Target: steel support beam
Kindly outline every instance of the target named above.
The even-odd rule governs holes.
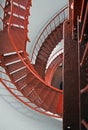
[[[78,41],[73,39],[72,36],[72,23],[73,23],[71,4],[71,2],[73,1],[69,0],[70,1],[69,4],[70,5],[69,8],[69,20],[67,20],[64,24],[64,95],[63,102],[64,100],[63,113],[63,130],[79,130],[81,129],[80,122],[80,82],[79,78],[80,80],[79,62],[79,52]]]

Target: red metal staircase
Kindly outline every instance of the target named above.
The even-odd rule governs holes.
[[[60,24],[62,25],[58,25],[60,26],[54,30],[53,33],[50,34],[44,42],[39,51],[36,59],[35,66],[35,67],[36,70],[43,79],[45,76],[46,65],[49,57],[51,53],[58,43],[62,40],[63,36],[62,34],[63,30],[63,24]],[[47,52],[48,47],[49,49]],[[41,67],[40,65],[41,62]],[[54,36],[55,34],[55,38]]]
[[[63,38],[63,22],[67,19],[68,13],[68,7],[66,6],[62,9],[52,17],[52,19],[48,21],[46,25],[44,27],[38,38],[38,39],[35,44],[33,49],[31,61],[33,61],[34,62],[35,60],[35,64],[35,66],[34,64],[36,70],[43,79],[45,78],[45,74],[46,66],[48,59],[51,53],[56,46],[56,45],[60,43],[60,42]],[[40,65],[41,63],[41,67]]]
[[[3,85],[17,98],[26,105],[39,112],[50,116],[57,117],[61,117],[62,115],[62,91],[61,91],[57,89],[52,86],[50,86],[43,80],[41,78],[35,70],[33,66],[31,65],[30,61],[26,52],[26,42],[30,40],[29,39],[27,35],[28,31],[28,27],[27,27],[29,22],[28,19],[29,14],[30,16],[30,11],[31,1],[27,0],[25,1],[11,0],[13,1],[7,0],[5,8],[3,8],[4,12],[7,11],[6,14],[3,19],[3,29],[0,33],[0,39],[2,44],[0,44],[0,62],[1,66],[5,69],[6,73],[9,77],[10,78],[12,83],[16,86],[17,90],[21,92],[23,95],[23,97],[27,98],[32,105],[30,105],[28,104],[17,96],[17,95],[13,93],[9,87],[5,84],[3,79],[1,77],[0,79]],[[7,19],[7,16],[11,16],[9,17]],[[33,106],[33,103],[34,104],[36,105]],[[10,9],[11,6],[11,11]],[[7,6],[8,4],[8,8]]]
[[[44,73],[46,65],[46,63],[51,52],[56,45],[62,38],[62,23],[60,23],[60,28],[58,27],[56,31],[55,27],[52,31],[54,32],[51,34],[49,32],[46,38],[42,40],[40,35],[40,39],[39,42],[41,40],[44,46],[37,44],[37,53],[35,54],[36,51],[33,51],[34,57],[38,56],[37,57],[36,62],[36,67],[34,68],[31,64],[30,60],[26,51],[26,44],[29,39],[27,34],[28,32],[28,27],[27,27],[29,23],[28,16],[30,15],[30,11],[31,1],[29,0],[6,0],[5,7],[0,6],[2,7],[4,14],[4,18],[0,18],[1,21],[2,19],[3,26],[3,30],[0,31],[0,64],[5,70],[5,74],[9,76],[10,80],[11,83],[14,84],[15,88],[17,91],[22,93],[22,96],[19,96],[12,91],[12,87],[11,89],[5,82],[7,79],[0,78],[0,82],[18,99],[23,103],[29,107],[41,113],[54,117],[62,117],[63,96],[63,92],[60,90],[51,86],[41,78],[41,75],[44,79]],[[74,30],[71,31],[75,32],[72,34],[78,34],[78,41],[80,45],[80,78],[81,92],[80,90],[81,96],[81,113],[82,119],[81,121],[83,129],[88,129],[88,123],[87,125],[88,117],[88,92],[87,94],[88,86],[88,21],[88,1],[86,0],[81,0],[81,11],[74,10],[75,17],[73,16],[74,20],[73,24]],[[77,19],[76,14],[78,17],[77,13],[78,13],[80,17],[78,21],[78,26],[77,24]],[[38,73],[39,64],[40,63],[42,62],[41,68],[40,69]],[[73,39],[77,39],[77,35],[73,35]],[[22,97],[27,99],[27,101],[26,101],[20,98]],[[61,32],[59,36],[57,34],[58,31]],[[77,31],[77,25],[78,27],[78,32]],[[42,72],[42,67],[44,68]],[[69,21],[67,24],[69,25]],[[68,129],[70,128],[68,125]],[[46,35],[47,33],[44,32]],[[78,9],[80,8],[75,8]]]

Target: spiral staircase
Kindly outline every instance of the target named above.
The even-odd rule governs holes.
[[[62,118],[63,112],[63,91],[59,89],[52,86],[51,83],[52,78],[55,71],[61,62],[62,63],[63,58],[62,54],[58,54],[60,55],[55,59],[54,59],[46,70],[46,65],[51,53],[56,46],[63,38],[63,28],[64,22],[67,18],[67,13],[68,7],[64,7],[59,13],[55,15],[52,19],[46,26],[40,35],[34,47],[31,60],[30,60],[26,51],[26,45],[30,40],[28,36],[28,26],[29,22],[28,18],[30,15],[31,0],[6,0],[5,5],[5,7],[4,7],[0,5],[4,13],[4,19],[0,18],[3,24],[3,30],[0,31],[0,65],[4,68],[4,72],[0,71],[0,73],[3,73],[9,77],[9,79],[0,78],[0,82],[4,85],[6,89],[14,95],[18,100],[34,110],[46,115],[53,117],[60,118]],[[73,24],[74,28],[77,26],[79,27],[78,30],[80,32],[75,32],[78,31],[74,29],[73,33],[74,34],[78,33],[78,41],[80,44],[80,81],[81,91],[80,89],[81,97],[81,114],[82,118],[81,123],[82,130],[84,130],[88,129],[88,123],[87,125],[88,117],[88,102],[87,98],[88,96],[87,92],[88,88],[88,21],[88,1],[86,0],[81,0],[80,4],[81,12],[79,12],[80,19],[78,22],[78,26],[75,21]],[[6,84],[6,81],[9,82],[15,86],[12,88]],[[17,95],[13,90],[17,90],[15,91],[21,92],[21,95]],[[31,64],[33,59],[33,61],[36,61],[34,65]],[[73,39],[77,38],[75,35],[73,35]],[[73,16],[76,21],[78,19],[77,18]],[[71,129],[69,126],[65,129]],[[77,12],[73,11],[75,12],[78,16]],[[58,23],[56,22],[59,21]],[[50,24],[53,23],[52,25]]]
[[[1,31],[0,36],[3,44],[2,44],[0,48],[2,48],[3,52],[1,51],[0,50],[1,56],[1,66],[5,68],[6,73],[10,78],[12,83],[16,86],[17,90],[21,92],[22,93],[24,97],[26,97],[29,101],[28,103],[23,101],[27,106],[29,106],[35,110],[50,116],[61,117],[62,113],[62,93],[60,90],[53,88],[55,87],[50,86],[40,77],[31,64],[29,58],[28,60],[28,55],[26,52],[26,42],[30,40],[29,39],[27,35],[28,29],[27,27],[29,22],[28,19],[29,14],[30,16],[30,11],[31,1],[19,1],[19,4],[17,0],[13,1],[6,1],[6,4],[4,9],[5,15],[3,21],[3,31]],[[58,109],[59,103],[60,104],[59,111]],[[10,12],[10,7],[13,10],[11,11]],[[51,98],[49,99],[48,97],[50,96]],[[3,80],[0,81],[3,82]],[[16,97],[18,96],[16,95],[15,95]],[[7,46],[6,48],[4,47]],[[6,86],[4,83],[3,84]]]

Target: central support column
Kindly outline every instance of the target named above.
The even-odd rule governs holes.
[[[69,5],[69,20],[67,20],[64,24],[64,98],[62,99],[64,99],[63,103],[64,101],[63,112],[63,130],[78,130],[82,129],[80,127],[80,83],[79,78],[80,80],[79,71],[80,73],[79,68],[79,52],[78,41],[73,39],[72,36],[72,19],[71,0],[70,0]]]

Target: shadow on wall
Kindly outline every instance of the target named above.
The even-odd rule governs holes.
[[[0,130],[13,130],[11,129],[16,130],[40,130],[38,129],[45,130],[61,130],[62,128],[62,122],[61,120],[57,120],[47,116],[41,115],[41,114],[31,110],[31,109],[28,108],[17,100],[4,88],[0,82]]]

